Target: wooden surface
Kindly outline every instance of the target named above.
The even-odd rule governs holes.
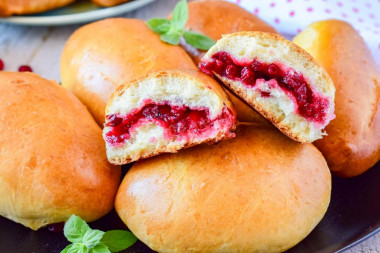
[[[17,71],[18,66],[27,64],[31,66],[35,72],[46,78],[51,79],[60,80],[59,71],[59,60],[62,49],[67,39],[80,25],[67,26],[61,27],[31,27],[25,26],[0,24],[0,58],[5,62],[5,70],[10,71]],[[144,19],[148,19],[154,17],[166,17],[168,13],[178,0],[157,0],[156,2],[133,12],[123,15],[125,17]],[[369,252],[380,252],[380,233],[379,233],[347,251],[344,253]]]

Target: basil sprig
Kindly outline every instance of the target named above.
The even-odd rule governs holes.
[[[67,239],[72,243],[60,252],[63,253],[109,253],[118,252],[123,250],[133,245],[137,240],[137,239],[131,232],[122,230],[112,230],[105,232],[95,229],[91,229],[87,223],[79,217],[73,214],[65,224],[64,229],[64,234]]]
[[[198,49],[207,50],[211,48],[215,43],[215,41],[208,37],[202,34],[186,30],[184,30],[188,17],[188,8],[186,0],[182,0],[178,2],[173,11],[171,20],[159,18],[155,18],[151,19],[147,22],[148,27],[156,33],[160,34],[161,40],[169,44],[178,45],[180,42],[181,35],[186,42],[186,43]]]

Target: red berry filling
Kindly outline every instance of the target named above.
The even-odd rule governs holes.
[[[254,87],[257,80],[262,79],[266,81],[272,80],[276,80],[278,84],[287,94],[291,93],[295,99],[298,106],[298,111],[301,116],[313,122],[324,123],[327,119],[326,115],[329,102],[328,99],[317,95],[310,88],[302,74],[297,73],[294,69],[289,68],[284,71],[280,66],[280,64],[272,63],[268,64],[259,61],[255,58],[252,62],[242,63],[238,62],[232,58],[230,54],[226,52],[218,52],[212,56],[212,60],[208,62],[204,62],[199,65],[201,71],[211,76],[215,73],[223,77],[241,82],[249,87]],[[271,95],[267,92],[261,92],[261,97],[268,97]]]
[[[0,70],[1,72],[4,68],[4,64],[2,60],[0,58]]]
[[[230,124],[232,127],[232,112],[225,106],[221,115],[215,119],[211,120],[210,118],[208,109],[191,109],[186,106],[180,106],[170,105],[168,102],[157,104],[152,101],[146,104],[140,109],[136,109],[124,116],[113,114],[106,116],[106,122],[105,127],[112,127],[106,134],[106,141],[114,146],[122,143],[131,137],[130,132],[132,127],[140,125],[137,123],[143,119],[147,121],[152,122],[164,128],[169,137],[183,137],[192,134],[199,135],[213,127],[214,123],[221,120],[225,119],[229,120],[223,125]]]

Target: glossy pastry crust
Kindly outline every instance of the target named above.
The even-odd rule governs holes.
[[[298,144],[274,129],[254,127],[242,127],[237,133],[237,137],[211,146],[205,145],[196,147],[174,154],[168,154],[137,162],[128,172],[120,187],[116,198],[115,207],[120,217],[138,238],[152,249],[159,252],[282,252],[301,241],[317,224],[325,214],[330,200],[331,184],[331,176],[325,160],[319,151],[312,144]]]
[[[0,141],[1,145],[0,160],[0,215],[10,219],[34,230],[46,225],[65,221],[73,214],[78,215],[87,221],[93,221],[108,213],[113,207],[114,199],[119,183],[121,171],[120,167],[109,165],[105,153],[105,146],[101,136],[101,130],[84,106],[78,99],[56,83],[44,79],[32,73],[22,73],[0,72]]]
[[[129,0],[92,0],[92,2],[101,6],[108,7],[117,5],[131,1]]]
[[[247,31],[258,31],[276,33],[278,32],[271,26],[253,14],[242,8],[236,4],[221,0],[200,0],[196,1],[192,1],[188,3],[189,12],[189,16],[185,27],[192,31],[204,34],[216,41],[220,39],[225,34]],[[181,41],[181,45],[192,58],[197,65],[200,63],[202,58],[206,51],[196,49],[185,43],[185,41]]]
[[[100,126],[103,126],[104,121],[106,104],[111,94],[121,85],[154,71],[166,69],[195,69],[196,67],[191,59],[181,47],[167,44],[161,41],[159,36],[149,29],[144,21],[135,19],[114,18],[100,21],[84,26],[79,29],[70,37],[65,46],[62,54],[60,67],[61,71],[62,85],[71,91],[85,104]]]
[[[294,38],[294,42],[309,52],[315,59],[321,63],[328,72],[333,80],[336,88],[336,117],[326,129],[328,136],[314,143],[324,155],[332,171],[341,176],[350,177],[358,175],[364,172],[380,160],[380,112],[379,108],[380,98],[380,76],[378,68],[369,50],[360,35],[346,22],[335,20],[328,20],[312,24],[304,31]]]
[[[75,1],[76,0],[0,0],[0,16],[6,16],[17,15],[30,14],[42,12],[54,9],[65,6]]]
[[[249,31],[259,31],[277,33],[275,29],[271,26],[253,14],[235,4],[226,1],[216,0],[201,0],[197,1],[192,1],[188,3],[189,15],[186,27],[193,31],[207,35],[216,41],[222,37],[222,35],[236,32]],[[267,120],[233,94],[228,92],[235,107],[237,112],[238,120],[242,122],[253,122],[265,125],[270,125]],[[195,49],[182,40],[181,45],[192,58],[196,65],[198,65],[206,51]]]

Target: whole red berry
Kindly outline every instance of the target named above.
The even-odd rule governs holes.
[[[18,70],[20,72],[33,72],[32,68],[30,66],[26,65],[23,65],[19,67]]]
[[[4,64],[1,58],[0,61],[0,70],[1,72],[4,68]]]

